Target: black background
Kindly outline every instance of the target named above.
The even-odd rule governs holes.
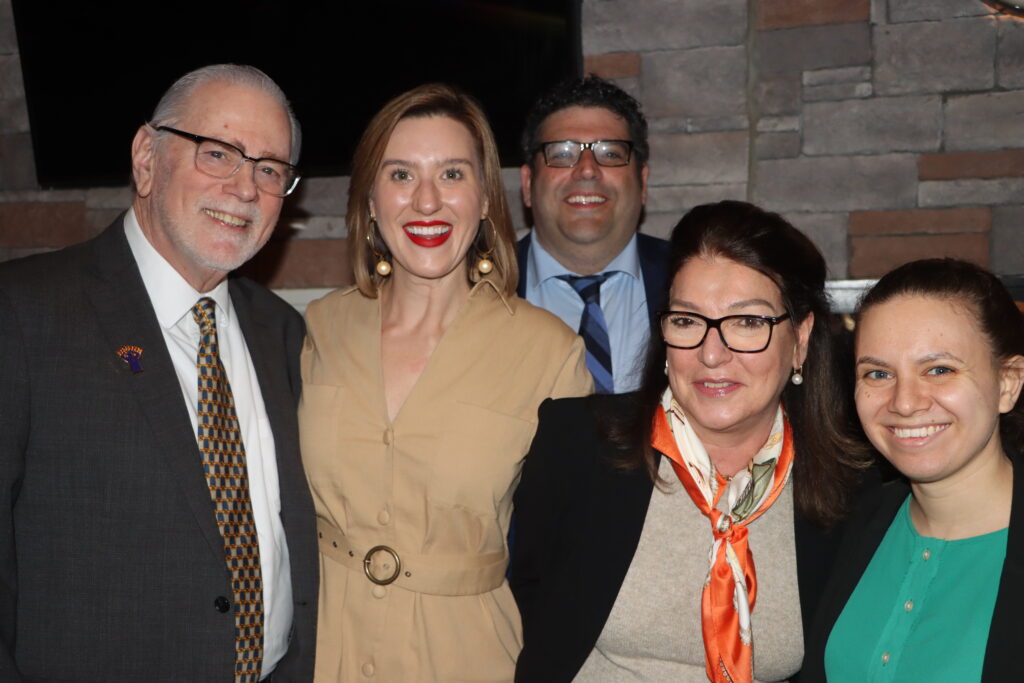
[[[128,182],[130,141],[136,128],[147,120],[160,96],[176,78],[201,65],[223,62],[250,63],[266,71],[288,95],[303,128],[302,173],[307,176],[347,175],[354,146],[367,121],[389,98],[424,82],[443,81],[462,86],[481,100],[495,130],[505,167],[521,164],[517,141],[527,108],[540,92],[563,77],[581,74],[580,0],[383,0],[378,2],[251,0],[160,2],[50,2],[43,0],[13,0],[14,11],[39,183],[45,188],[123,185]]]

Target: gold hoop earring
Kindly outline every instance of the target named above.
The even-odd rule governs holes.
[[[377,259],[375,266],[376,273],[382,277],[386,277],[390,275],[392,271],[392,266],[385,256],[375,248],[374,239],[374,229],[376,222],[372,214],[370,217],[371,229],[367,236],[368,246]]]
[[[492,220],[487,215],[481,220],[481,224],[486,220],[491,226],[494,239],[491,247],[485,252],[480,254],[476,265],[478,272],[483,275],[491,273],[494,269],[494,264],[490,257],[494,250],[494,245],[497,241],[496,229]]]

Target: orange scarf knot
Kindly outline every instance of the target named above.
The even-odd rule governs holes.
[[[782,447],[771,472],[770,488],[752,511],[737,519],[716,507],[725,489],[721,486],[715,495],[706,494],[694,477],[681,452],[665,410],[660,408],[655,411],[652,447],[670,459],[681,484],[697,507],[711,522],[713,541],[709,571],[701,596],[701,623],[706,656],[706,673],[712,683],[746,683],[753,680],[751,614],[756,602],[757,581],[754,559],[748,543],[749,530],[747,525],[766,511],[780,495],[789,476],[793,460],[792,432],[788,421],[783,417]]]

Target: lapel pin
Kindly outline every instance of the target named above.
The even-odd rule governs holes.
[[[140,346],[126,345],[117,350],[117,355],[126,362],[133,373],[139,373],[144,371],[140,361],[143,350]]]

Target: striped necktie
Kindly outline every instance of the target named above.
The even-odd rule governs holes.
[[[191,310],[201,332],[197,358],[198,374],[198,419],[197,436],[205,474],[214,506],[217,524],[224,541],[225,557],[231,580],[235,621],[236,653],[234,683],[257,683],[260,677],[263,651],[263,595],[258,540],[250,498],[244,445],[230,387],[224,367],[219,358],[214,300],[204,296]]]
[[[587,353],[586,362],[588,368],[594,377],[596,393],[614,394],[613,370],[608,328],[600,304],[600,287],[614,272],[606,272],[600,274],[585,276],[562,275],[558,277],[570,284],[585,303],[578,332],[584,341]]]

